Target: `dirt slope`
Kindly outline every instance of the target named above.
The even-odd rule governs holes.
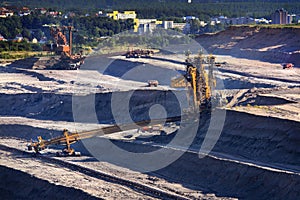
[[[39,179],[31,175],[15,169],[6,167],[4,166],[0,166],[1,173],[0,176],[2,181],[0,183],[0,194],[3,199],[41,199],[46,198],[51,199],[69,199],[75,197],[79,199],[98,199],[80,190],[71,187],[67,187],[59,185],[56,185],[45,180]]]
[[[222,55],[231,55],[236,57],[241,58],[255,59],[264,61],[281,63],[286,62],[292,62],[299,67],[300,63],[300,28],[277,28],[257,27],[241,26],[237,27],[233,26],[224,31],[215,34],[211,34],[201,35],[195,39],[210,53]]]

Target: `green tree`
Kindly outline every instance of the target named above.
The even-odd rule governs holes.
[[[23,37],[28,39],[30,40],[34,39],[31,37],[31,32],[27,29],[25,27],[21,33]]]
[[[78,34],[79,35],[76,35],[74,42],[77,44],[81,44],[79,45],[85,44],[85,40],[83,36]]]
[[[201,27],[201,24],[199,20],[197,19],[193,20],[191,20],[190,24],[191,28],[190,26],[191,33],[198,33]]]

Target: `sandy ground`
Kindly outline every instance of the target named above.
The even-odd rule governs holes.
[[[27,173],[37,178],[48,181],[53,184],[76,188],[94,196],[106,199],[153,199],[155,198],[148,197],[128,188],[105,182],[96,178],[79,173],[66,168],[58,167],[54,164],[45,163],[29,156],[15,157],[12,153],[1,150],[0,154],[6,158],[2,159],[0,165],[16,169]],[[196,199],[208,198],[219,199],[213,194],[204,194],[200,191],[183,187],[182,185],[168,182],[162,178],[155,177],[155,174],[149,175],[137,172],[105,162],[96,162],[90,157],[83,156],[81,157],[57,158],[67,162],[76,163],[81,166],[104,172],[108,174],[115,175],[129,180],[136,181],[168,191],[176,192],[187,195],[190,198],[198,198]],[[1,140],[1,144],[8,145],[15,145],[18,149],[22,150],[26,148],[27,143],[26,141],[3,138]],[[43,171],[48,173],[39,173]],[[53,152],[51,149],[48,153]],[[225,199],[231,199],[230,197]]]
[[[108,199],[119,199],[123,198],[130,199],[136,199],[145,198],[145,196],[138,193],[130,189],[117,184],[110,183],[69,169],[54,164],[46,163],[37,159],[32,158],[29,156],[17,156],[9,152],[0,151],[1,156],[1,160],[0,165],[15,169],[26,173],[32,176],[41,180],[46,180],[51,184],[58,185],[75,188],[80,190],[93,196]],[[154,199],[149,197],[148,197],[146,199]],[[18,141],[19,143],[22,141]]]
[[[249,176],[248,183],[261,172],[271,179],[274,174],[272,170],[266,169],[264,164],[274,164],[272,160],[275,153],[265,157],[261,155],[272,149],[264,149],[270,141],[278,142],[278,146],[283,148],[279,155],[288,161],[274,159],[277,163],[276,168],[293,169],[296,184],[299,176],[298,161],[294,159],[298,154],[296,144],[282,143],[282,139],[293,139],[296,143],[300,141],[296,134],[300,119],[300,69],[283,70],[280,64],[247,59],[236,58],[229,56],[217,56],[217,61],[228,63],[218,68],[216,74],[219,81],[223,82],[225,89],[230,89],[235,91],[227,97],[230,105],[223,109],[236,113],[245,113],[254,119],[257,126],[249,136],[242,134],[242,130],[247,131],[247,117],[233,125],[229,123],[226,131],[230,132],[219,142],[224,146],[216,149],[221,153],[225,153],[231,164],[236,166],[229,169],[237,169],[241,175],[244,166]],[[150,90],[169,90],[170,78],[186,68],[182,65],[182,55],[157,55],[152,59],[128,59],[118,56],[110,58],[117,61],[116,66],[131,69],[132,63],[140,69],[124,75],[118,73],[118,68],[113,67],[108,70],[98,68],[94,69],[83,69],[78,71],[34,70],[6,65],[0,66],[0,93],[3,102],[18,98],[17,94],[25,95],[30,94],[50,93],[60,95],[84,95],[98,93],[106,93],[118,91],[141,90],[148,90],[147,80],[158,79],[161,84],[158,88],[150,88]],[[47,181],[51,184],[74,188],[96,197],[108,199],[151,199],[147,196],[136,192],[129,188],[103,181],[68,169],[62,168],[28,157],[17,156],[5,151],[0,151],[0,165],[15,169],[26,173],[38,179]],[[76,162],[81,165],[121,176],[171,191],[177,191],[192,198],[212,199],[234,197],[247,198],[249,191],[254,192],[253,188],[241,190],[241,194],[234,193],[234,186],[228,188],[228,192],[217,184],[212,183],[215,178],[207,179],[209,187],[205,188],[205,184],[197,182],[191,178],[186,178],[187,174],[191,176],[195,168],[189,168],[183,164],[189,156],[183,158],[184,161],[169,171],[155,174],[143,174],[108,163],[103,163],[84,161],[87,157],[74,160],[74,158],[62,158],[69,162]],[[47,114],[30,116],[18,114],[18,110],[0,116],[1,136],[17,137],[27,140],[38,135],[35,131],[52,131],[56,134],[65,128],[78,132],[100,128],[108,125],[100,124],[75,123],[71,120],[48,119]],[[279,127],[273,128],[272,124],[265,123],[259,124],[259,117],[277,120],[288,120],[287,127],[283,130]],[[26,143],[13,139],[1,138],[1,142],[7,142],[24,150]],[[26,108],[25,113],[51,103],[46,100],[41,106],[37,100],[30,108]],[[254,170],[247,164],[240,164],[241,157],[247,158],[247,163],[256,164],[261,171]],[[258,141],[260,137],[254,131],[265,131],[265,140]],[[223,165],[225,159],[211,162],[218,165],[212,170],[220,170],[217,166]],[[30,133],[18,136],[17,131],[30,130]],[[115,134],[114,139],[124,138],[127,134]],[[242,189],[243,176],[238,175],[237,179]],[[288,176],[284,173],[279,175],[284,181],[288,181]],[[252,155],[262,156],[259,163]],[[0,113],[7,109],[3,103]],[[191,160],[194,167],[201,164]],[[248,140],[254,145],[241,143]],[[175,171],[178,166],[182,167],[182,171]],[[275,132],[271,139],[269,139],[270,132]],[[293,184],[289,190],[293,195]],[[290,131],[285,135],[283,134],[286,130]],[[177,176],[171,175],[172,170]],[[146,71],[136,76],[142,70]],[[240,94],[234,90],[240,91],[244,89]],[[233,131],[241,129],[239,133]],[[239,152],[235,152],[238,145]],[[233,181],[234,177],[227,179]],[[239,165],[232,164],[236,161]],[[125,64],[119,66],[119,62]],[[151,69],[147,74],[147,68]],[[41,171],[48,171],[42,174]]]
[[[57,70],[38,70],[18,69],[15,70],[19,72],[6,72],[6,67],[1,67],[0,80],[0,85],[1,93],[11,94],[22,93],[36,93],[38,92],[62,94],[80,94],[84,95],[92,93],[96,93],[116,91],[124,91],[135,89],[142,89],[147,86],[147,82],[139,82],[135,81],[125,80],[115,77],[101,74],[97,71],[84,70],[76,71],[71,71],[69,70],[65,72]]]

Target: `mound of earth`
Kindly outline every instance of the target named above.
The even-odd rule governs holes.
[[[299,39],[300,29],[295,27],[281,28],[260,27],[242,26],[232,26],[226,30],[219,32],[215,34],[207,34],[198,36],[196,40],[210,53],[221,55],[230,55],[239,58],[244,58],[260,60],[275,63],[280,63],[291,62],[298,66],[300,65],[300,46]]]
[[[75,197],[79,199],[98,199],[80,190],[72,188],[73,187],[68,187],[57,185],[35,177],[21,171],[16,170],[8,167],[0,166],[1,173],[0,176],[1,180],[0,185],[0,192],[1,198],[6,199],[46,199],[44,198],[51,199],[71,199]]]

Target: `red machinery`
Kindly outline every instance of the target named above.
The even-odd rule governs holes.
[[[54,44],[46,45],[43,50],[52,51],[56,53],[56,55],[61,55],[61,62],[59,63],[60,67],[60,69],[79,69],[80,67],[84,62],[85,57],[82,56],[82,52],[79,54],[72,54],[72,32],[73,27],[71,26],[64,26],[60,28],[56,27],[52,27],[50,28],[50,32],[54,40]],[[66,31],[68,31],[69,37],[69,41],[67,41],[67,38],[65,34]]]
[[[282,63],[283,69],[291,69],[295,66],[291,63],[284,63],[283,65]]]

